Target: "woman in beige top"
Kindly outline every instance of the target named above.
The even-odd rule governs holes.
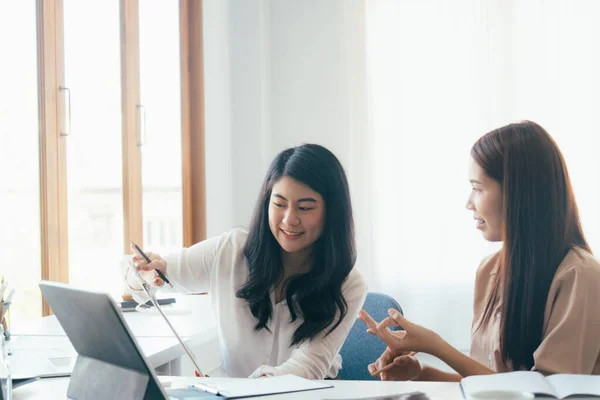
[[[363,310],[358,317],[368,325],[367,331],[380,337],[389,346],[380,358],[368,367],[372,374],[392,362],[394,367],[380,374],[382,380],[418,380],[455,381],[467,376],[519,370],[536,370],[546,374],[561,373],[600,374],[600,263],[594,258],[582,232],[578,211],[565,162],[556,144],[547,132],[536,123],[525,121],[500,128],[484,135],[472,146],[469,179],[473,187],[467,206],[486,240],[504,242],[499,252],[483,260],[476,274],[471,350],[470,357],[455,349],[434,332],[407,320],[395,310],[390,310],[389,317],[378,324]],[[448,373],[420,363],[411,352],[423,352],[439,357],[457,372]],[[406,329],[397,333],[386,328],[398,324]]]

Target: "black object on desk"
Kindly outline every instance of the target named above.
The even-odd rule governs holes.
[[[140,304],[133,300],[129,301],[126,301],[120,302],[120,304],[122,311],[130,309],[134,309]],[[174,298],[166,298],[162,299],[157,299],[158,304],[160,305],[164,305],[176,303],[176,299]],[[144,305],[149,307],[153,307],[152,301],[148,300]]]

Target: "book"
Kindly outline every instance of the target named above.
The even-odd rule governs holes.
[[[513,372],[484,375],[470,376],[461,380],[461,386],[466,398],[485,392],[498,391],[527,392],[536,395],[548,396],[559,399],[565,399],[571,396],[600,396],[600,376],[594,375],[564,374],[558,374],[545,376],[538,372],[530,371],[519,371]]]

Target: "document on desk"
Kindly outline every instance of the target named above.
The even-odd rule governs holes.
[[[412,392],[408,393],[390,395],[386,395],[371,397],[352,398],[322,399],[325,400],[426,400],[430,399],[425,393],[421,392]]]
[[[192,387],[199,390],[217,395],[227,399],[234,399],[266,395],[270,395],[295,392],[324,389],[334,387],[325,383],[313,381],[293,375],[285,375],[275,377],[252,379],[238,379],[232,378],[225,380],[221,380],[217,383],[196,383]]]
[[[16,380],[37,377],[53,377],[70,376],[72,372],[76,358],[74,357],[70,357],[51,359],[47,358],[27,359],[21,359],[11,356],[9,359],[9,365],[11,369],[12,378]]]
[[[11,374],[13,379],[23,379],[35,377],[50,377],[69,376],[73,369],[77,357],[68,350],[52,348],[40,349],[26,349],[21,346],[17,338],[15,344],[11,343],[11,354],[8,358],[8,362],[11,369]]]

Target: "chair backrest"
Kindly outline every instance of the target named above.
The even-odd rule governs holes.
[[[342,358],[342,368],[339,372],[338,379],[347,380],[378,380],[370,375],[367,368],[368,364],[374,362],[385,350],[386,346],[380,339],[373,335],[366,333],[367,326],[360,320],[356,320],[347,337],[345,342],[340,351]],[[363,308],[366,311],[378,322],[388,317],[387,309],[394,308],[403,313],[402,309],[396,300],[389,296],[381,293],[368,292]]]

